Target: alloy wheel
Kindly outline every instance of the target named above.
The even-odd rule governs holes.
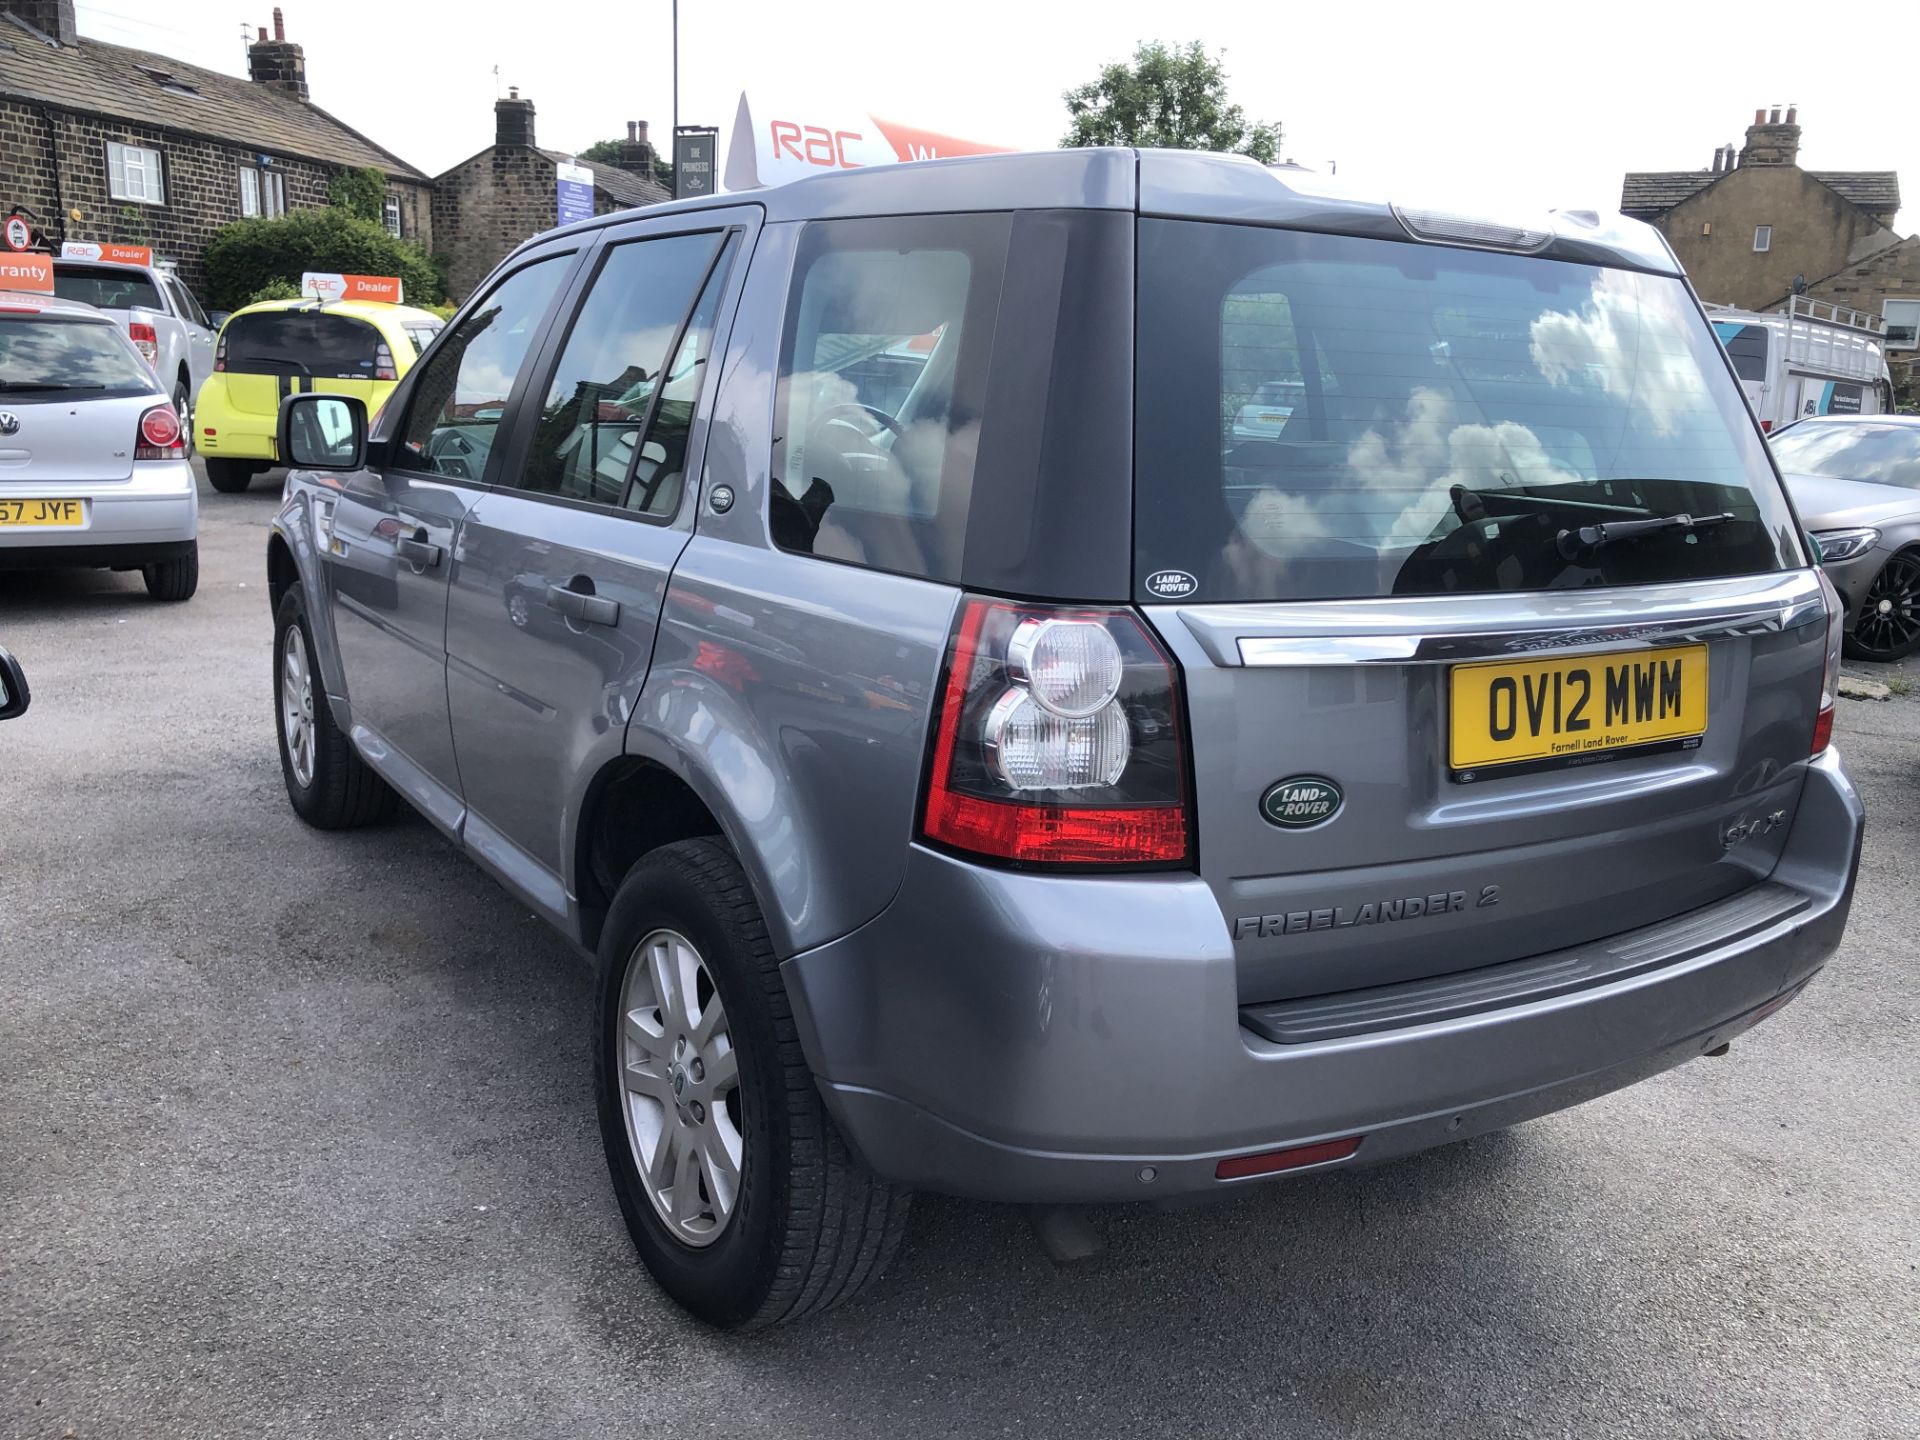
[[[313,784],[315,761],[315,727],[313,686],[302,629],[296,624],[287,627],[282,645],[280,698],[286,754],[295,780],[303,789]]]
[[[643,1189],[662,1223],[676,1240],[695,1249],[712,1244],[722,1235],[738,1204],[744,1158],[743,1117],[736,1056],[726,1013],[705,962],[694,945],[676,931],[659,929],[643,938],[629,957],[622,993],[618,1053],[622,1111],[631,1152]]]
[[[1911,649],[1920,638],[1920,555],[1902,554],[1892,557],[1870,583],[1855,623],[1854,638],[1860,648],[1878,655],[1894,655]]]

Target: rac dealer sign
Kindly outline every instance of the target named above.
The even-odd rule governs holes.
[[[826,104],[769,106],[752,100],[743,92],[729,141],[724,180],[729,191],[748,190],[783,183],[822,171],[966,155],[1003,152],[1008,148],[946,135]]]

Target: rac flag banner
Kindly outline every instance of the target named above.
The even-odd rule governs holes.
[[[829,170],[1007,151],[1007,147],[956,137],[888,120],[828,102],[790,105],[755,101],[743,92],[729,140],[725,172],[725,189],[736,191],[761,188]]]
[[[153,264],[153,253],[151,247],[104,242],[65,241],[61,247],[61,257],[65,258],[143,266]]]
[[[318,272],[305,272],[302,277],[301,292],[303,296],[327,301],[348,300],[376,301],[399,304],[403,302],[403,287],[400,278],[388,276],[371,276]]]

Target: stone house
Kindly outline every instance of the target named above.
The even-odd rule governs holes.
[[[1901,238],[1892,228],[1901,203],[1898,175],[1889,171],[1807,171],[1797,165],[1801,131],[1795,110],[1757,110],[1743,146],[1717,148],[1711,168],[1697,171],[1628,173],[1623,181],[1622,212],[1653,224],[1665,234],[1703,300],[1757,311],[1782,307],[1792,293],[1804,293],[1885,318],[1889,366],[1902,404],[1920,404],[1915,375],[1916,331],[1920,331],[1920,237]]]
[[[249,78],[243,79],[158,55],[77,35],[74,0],[0,0],[0,212],[16,204],[28,207],[51,238],[147,243],[197,291],[204,291],[204,249],[215,230],[241,218],[327,204],[327,184],[342,170],[378,168],[387,178],[385,222],[390,231],[434,248],[430,178],[311,102],[302,47],[286,39],[281,10],[248,48]]]
[[[440,175],[433,182],[433,223],[437,251],[448,258],[451,297],[463,301],[507,254],[525,239],[558,224],[558,166],[574,158],[563,152],[541,149],[535,142],[535,105],[515,89],[495,103],[495,143]],[[656,154],[648,139],[646,122],[631,122],[620,152],[624,167],[593,163],[593,212],[597,215],[671,199],[670,191],[651,177]]]

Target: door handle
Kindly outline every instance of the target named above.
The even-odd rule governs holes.
[[[549,605],[571,619],[585,623],[611,627],[618,625],[621,609],[618,602],[593,594],[591,578],[576,575],[568,584],[550,584],[547,594]]]
[[[410,565],[423,571],[438,566],[444,553],[443,547],[425,540],[424,528],[412,536],[400,536],[394,541],[396,553]]]

